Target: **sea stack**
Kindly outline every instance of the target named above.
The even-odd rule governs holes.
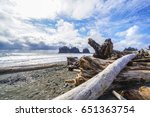
[[[59,53],[80,53],[79,49],[76,47],[68,48],[70,47],[64,46],[59,48]]]
[[[61,47],[59,49],[59,53],[70,53],[70,49],[66,46]]]
[[[90,53],[89,49],[88,48],[84,48],[83,51],[83,53]]]

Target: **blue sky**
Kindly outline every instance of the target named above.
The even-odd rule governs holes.
[[[46,50],[48,49],[55,50],[64,45],[69,46],[75,46],[81,49],[87,47],[91,50],[93,49],[88,45],[87,40],[89,37],[101,44],[107,38],[111,38],[114,44],[114,49],[122,50],[126,47],[132,46],[139,49],[148,47],[150,43],[150,0],[6,0],[2,1],[2,0],[0,2],[0,49],[18,49],[22,50],[31,49],[42,49]]]

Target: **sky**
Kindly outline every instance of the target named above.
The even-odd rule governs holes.
[[[91,47],[88,44],[88,38],[93,38],[97,43],[102,44],[106,38],[111,38],[114,45],[114,49],[118,50],[122,50],[127,47],[134,47],[139,49],[148,47],[150,43],[150,0],[0,0],[0,50],[16,50],[14,49],[23,50],[55,50],[63,46],[67,46],[71,47],[76,46],[81,50],[84,48],[89,48],[91,51]]]

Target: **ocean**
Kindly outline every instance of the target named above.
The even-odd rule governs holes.
[[[78,54],[66,53],[60,54],[56,52],[45,50],[47,51],[0,51],[0,68],[14,66],[21,66],[32,65],[41,64],[57,62],[66,61],[67,59],[67,57],[77,57],[79,58],[85,55],[88,56],[93,54],[84,54],[80,53]]]

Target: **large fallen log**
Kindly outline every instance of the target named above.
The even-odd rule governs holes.
[[[117,60],[111,64],[107,66],[104,70],[92,78],[80,85],[64,94],[55,98],[55,100],[81,100],[96,99],[104,93],[109,87],[112,83],[113,81],[119,73],[127,64],[130,61],[137,56],[134,54],[131,54],[124,56]]]
[[[72,83],[76,86],[77,86],[88,80],[99,73],[100,72],[104,69],[111,63],[115,60],[105,60],[97,58],[96,58],[89,56],[84,56],[79,60],[80,66],[80,70],[78,74],[75,79],[71,79],[64,81],[67,83]],[[150,82],[150,67],[148,61],[146,65],[142,65],[136,62],[134,65],[134,62],[129,62],[127,66],[124,68],[122,72],[120,72],[118,76],[115,80],[116,82],[123,83],[136,82],[134,83]]]
[[[0,68],[0,75],[5,74],[13,73],[20,72],[28,71],[35,70],[43,69],[48,68],[54,67],[63,66],[64,64],[60,62],[61,63],[53,63],[43,64],[29,65],[19,66],[5,67]]]

